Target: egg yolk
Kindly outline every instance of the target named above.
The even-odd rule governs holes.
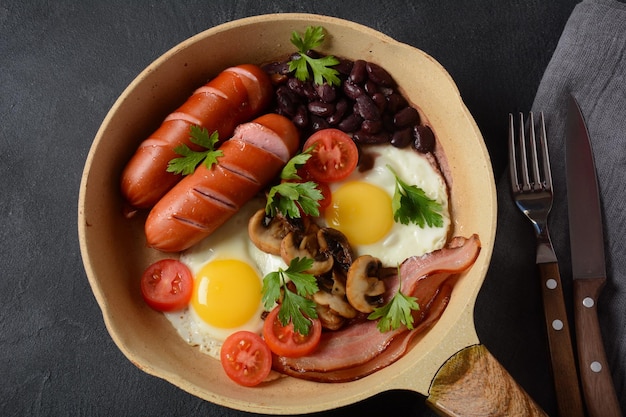
[[[259,276],[249,264],[238,260],[216,260],[205,264],[195,277],[194,288],[191,303],[198,316],[207,323],[213,326],[223,328],[233,328],[243,325],[257,312],[261,299],[261,282]]]
[[[377,186],[366,182],[355,181],[345,183],[332,193],[332,205],[325,210],[325,218],[328,225],[339,230],[348,238],[349,242],[358,245],[373,244],[386,236],[393,226],[393,218],[391,198],[386,191]]]

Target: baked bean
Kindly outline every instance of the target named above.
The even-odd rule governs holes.
[[[407,102],[401,94],[397,93],[393,93],[386,96],[388,110],[394,114],[404,107],[408,106]]]
[[[387,131],[382,131],[374,134],[370,134],[361,129],[353,133],[353,140],[358,144],[368,145],[383,144],[390,142],[390,135]]]
[[[348,77],[351,72],[353,68],[353,61],[341,58],[338,58],[339,62],[339,64],[335,65],[333,68],[337,70],[341,75],[345,76],[344,78]]]
[[[404,148],[413,142],[412,128],[411,127],[400,130],[394,132],[390,141],[391,145],[400,148]]]
[[[267,73],[272,74],[285,75],[289,74],[289,61],[283,61],[281,62],[273,62],[265,66],[264,69]]]
[[[338,128],[346,133],[350,133],[355,131],[360,128],[361,124],[362,124],[363,120],[359,115],[355,113],[351,113],[338,124]]]
[[[313,114],[317,116],[325,117],[330,116],[335,112],[335,104],[319,100],[309,102],[308,106],[308,110]]]
[[[317,131],[323,129],[329,128],[330,126],[328,122],[323,118],[315,115],[311,115],[310,117],[311,123],[311,127],[313,131]]]
[[[303,105],[300,105],[297,110],[296,114],[292,118],[292,122],[295,124],[297,128],[302,129],[307,129],[309,122],[309,112],[307,107]]]
[[[364,94],[356,98],[355,108],[355,112],[359,114],[363,119],[368,120],[376,120],[380,119],[380,112],[375,102],[368,95]]]
[[[304,91],[304,82],[294,77],[291,77],[287,80],[286,85],[291,91],[300,96],[305,96]]]
[[[328,117],[327,121],[333,126],[339,124],[344,118],[349,107],[348,102],[345,98],[341,98],[335,106],[335,111],[332,115]]]
[[[348,81],[344,82],[343,89],[344,93],[350,98],[354,100],[358,97],[364,95],[365,93],[364,89],[358,85],[348,80]]]
[[[420,119],[419,114],[415,108],[408,106],[397,112],[394,116],[394,122],[395,126],[399,128],[403,128],[419,124]]]
[[[379,85],[370,79],[369,79],[364,83],[363,87],[366,93],[371,96],[379,92]]]
[[[435,145],[435,141],[434,134],[429,126],[423,125],[416,125],[413,129],[413,139],[414,137],[413,147],[419,152],[424,153],[433,152]]]
[[[296,114],[297,108],[297,100],[289,88],[281,86],[277,90],[276,96],[277,100],[278,108],[282,114],[292,117]]]
[[[336,91],[334,87],[329,85],[328,83],[324,82],[323,84],[314,86],[317,96],[323,101],[327,103],[335,102],[336,98]]]
[[[363,60],[356,60],[353,65],[350,74],[349,78],[351,82],[356,84],[360,84],[366,81],[367,77],[366,62]]]
[[[310,82],[305,82],[304,87],[304,91],[305,97],[309,100],[314,100],[318,98],[319,98],[316,91],[314,86],[313,86],[312,82],[308,81]]]
[[[384,69],[378,65],[371,62],[367,62],[366,69],[369,79],[373,81],[377,84],[388,87],[395,87],[395,83],[393,79],[389,73]]]
[[[387,101],[385,97],[382,93],[377,92],[371,96],[372,99],[376,104],[378,108],[380,113],[384,112],[387,105]]]
[[[376,134],[382,131],[383,129],[383,124],[381,120],[380,119],[376,120],[367,119],[362,122],[361,126],[361,130],[366,133],[371,135],[372,134]]]

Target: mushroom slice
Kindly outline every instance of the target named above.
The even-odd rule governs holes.
[[[346,293],[346,278],[345,274],[337,272],[337,268],[333,268],[332,274],[332,278],[333,284],[331,289],[331,293],[336,296],[344,297],[345,299]]]
[[[337,229],[325,227],[320,229],[318,232],[318,239],[320,246],[320,250],[327,253],[334,258],[336,266],[340,267],[345,274],[348,270],[353,261],[354,257],[353,251],[346,236]]]
[[[316,304],[316,311],[323,328],[330,330],[338,330],[342,327],[346,320],[346,319],[339,315],[328,306],[320,304]]]
[[[313,299],[318,305],[322,305],[327,306],[332,310],[341,316],[345,318],[353,318],[357,315],[357,311],[346,301],[344,297],[338,295],[334,295],[325,291],[319,291],[313,294]]]
[[[363,313],[370,313],[373,311],[385,290],[385,283],[380,279],[380,275],[383,270],[381,260],[366,254],[355,259],[347,274],[346,287],[346,297],[350,304],[357,310]]]
[[[309,226],[307,221],[300,219],[290,220],[280,214],[273,217],[267,216],[264,208],[261,208],[251,217],[248,223],[248,233],[251,240],[255,246],[264,252],[275,255],[280,255],[281,242],[286,235],[292,231],[297,230],[305,230]]]
[[[320,252],[319,243],[317,237],[317,229],[311,225],[309,232],[305,234],[298,232],[289,232],[282,240],[280,250],[280,255],[288,265],[295,257],[302,258],[306,257],[314,260],[313,266],[308,271],[303,271],[315,275],[321,275],[331,270],[334,263],[333,258],[326,253]]]

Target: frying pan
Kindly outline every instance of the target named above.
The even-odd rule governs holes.
[[[426,396],[429,404],[444,415],[540,415],[544,414],[478,340],[473,321],[474,303],[489,266],[496,230],[496,192],[488,153],[478,128],[462,101],[454,82],[442,66],[424,52],[396,41],[374,30],[346,20],[312,14],[272,14],[241,19],[212,28],[179,44],[152,63],[127,87],[106,116],[92,144],[84,169],[79,195],[78,228],[81,251],[87,276],[111,337],[128,359],[143,371],[161,378],[205,400],[239,410],[269,414],[303,414],[340,407],[388,390],[398,389],[413,390]],[[146,266],[165,255],[146,247],[143,228],[146,213],[139,213],[131,219],[124,217],[124,205],[119,190],[120,173],[139,143],[157,128],[166,115],[183,102],[193,90],[228,66],[244,63],[263,63],[295,51],[289,39],[293,30],[303,33],[309,25],[322,25],[326,31],[326,40],[319,51],[342,57],[367,60],[384,65],[434,131],[445,154],[438,155],[450,187],[454,234],[468,236],[476,232],[482,241],[482,250],[475,264],[456,283],[449,305],[437,324],[415,341],[406,355],[390,366],[357,381],[337,384],[323,384],[286,377],[254,388],[241,388],[226,378],[219,362],[184,343],[164,316],[147,307],[140,296],[139,278]]]

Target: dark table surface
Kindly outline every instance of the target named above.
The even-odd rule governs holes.
[[[394,0],[361,2],[355,0],[279,1],[135,1],[62,1],[0,0],[0,155],[1,185],[0,220],[2,277],[0,281],[0,416],[129,415],[182,415],[247,416],[244,412],[227,409],[199,399],[159,379],[143,373],[122,355],[110,338],[83,269],[77,235],[77,198],[83,165],[97,129],[116,98],[143,68],[182,40],[216,25],[251,15],[281,12],[304,12],[336,16],[361,23],[429,53],[449,71],[482,132],[491,155],[495,173],[498,178],[506,168],[506,113],[529,110],[540,79],[566,22],[578,0],[479,0],[461,2],[454,0]],[[488,274],[474,313],[479,338],[520,384],[552,416],[556,409],[551,379],[538,283],[532,276],[509,285],[505,276]],[[431,416],[422,396],[411,392],[387,392],[345,408],[318,414],[322,416],[361,415]]]

